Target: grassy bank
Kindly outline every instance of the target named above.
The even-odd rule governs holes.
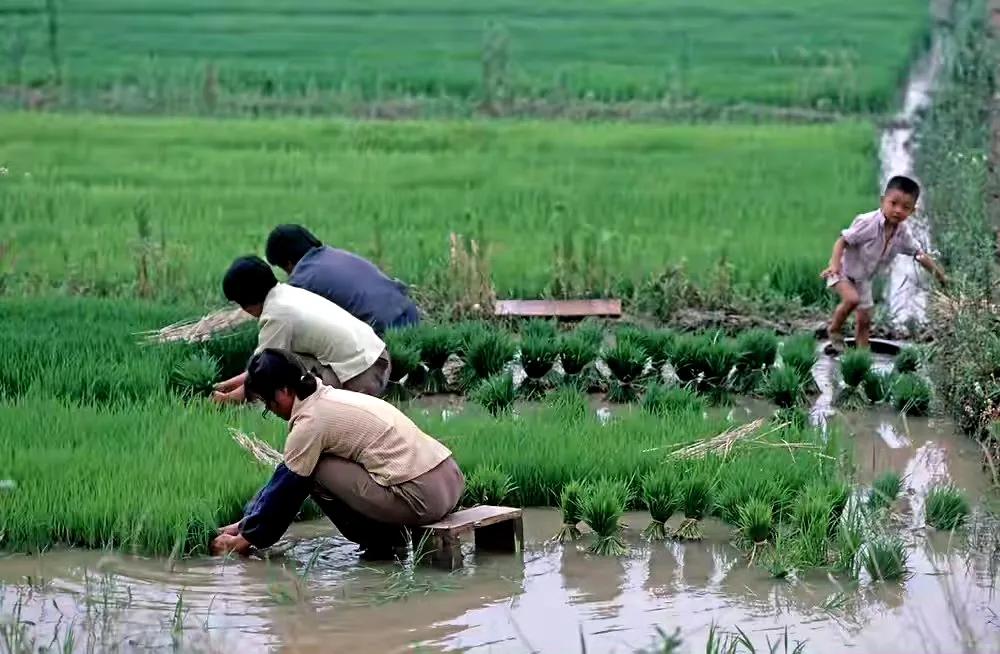
[[[838,230],[872,206],[876,163],[872,127],[853,123],[807,127],[574,125],[562,123],[366,123],[315,121],[232,122],[9,115],[0,117],[0,131],[10,136],[0,146],[0,161],[10,172],[0,179],[0,221],[6,232],[0,265],[0,284],[9,293],[60,292],[206,302],[221,300],[220,277],[233,256],[262,251],[267,232],[279,222],[303,222],[327,242],[367,255],[407,282],[430,288],[446,276],[450,231],[478,239],[486,250],[498,296],[584,295],[611,292],[628,296],[645,278],[679,267],[703,289],[825,303],[830,298],[818,276]]]
[[[48,14],[44,0],[17,0],[0,18],[3,32],[18,35],[0,77],[7,84],[35,85],[58,76],[71,104],[120,110],[213,111],[233,95],[253,96],[246,109],[284,101],[290,110],[314,103],[320,112],[344,100],[393,100],[417,95],[468,100],[504,100],[512,95],[563,101],[594,96],[607,101],[666,98],[720,103],[751,102],[848,110],[883,110],[889,107],[915,51],[924,45],[928,29],[927,3],[920,0],[891,0],[875,5],[860,1],[808,0],[791,5],[773,0],[691,2],[687,0],[580,3],[514,0],[478,6],[452,0],[382,1],[366,4],[298,0],[241,2],[173,0],[142,7],[120,0],[56,3],[57,12]]]

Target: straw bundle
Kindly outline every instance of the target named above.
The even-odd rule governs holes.
[[[282,462],[283,458],[282,454],[276,450],[271,445],[251,434],[249,435],[235,428],[229,428],[233,440],[256,459],[263,464],[273,467]]]
[[[683,447],[668,454],[672,458],[702,458],[710,453],[716,453],[724,457],[728,455],[732,447],[738,442],[747,438],[752,435],[766,422],[766,418],[760,418],[734,429],[728,429],[724,432],[714,437]],[[779,429],[780,425],[757,437],[759,438],[765,436]]]
[[[239,307],[217,310],[198,319],[191,319],[177,322],[159,329],[140,333],[150,342],[157,342],[161,343],[178,341],[195,342],[200,342],[210,339],[216,334],[229,330],[254,319]]]

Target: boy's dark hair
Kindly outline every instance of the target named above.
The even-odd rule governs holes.
[[[304,227],[296,224],[283,224],[274,228],[269,235],[265,247],[265,255],[269,264],[281,267],[294,267],[309,250],[321,246],[322,242]]]
[[[920,188],[916,181],[906,176],[893,176],[888,182],[885,189],[885,193],[895,189],[913,197],[915,200],[919,198]]]
[[[278,283],[273,271],[259,256],[247,255],[238,258],[234,261],[225,274],[222,284],[225,297],[229,300],[245,307],[263,303],[267,295]]]
[[[293,392],[300,401],[313,394],[317,388],[317,380],[296,355],[286,350],[271,348],[266,348],[252,357],[248,364],[244,387],[246,400],[271,401],[279,390],[287,388]]]

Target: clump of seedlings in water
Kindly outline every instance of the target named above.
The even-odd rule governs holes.
[[[392,364],[391,366],[388,393],[389,397],[400,400],[408,398],[409,394],[408,388],[413,388],[421,384],[420,373],[424,372],[421,365],[420,348],[412,334],[412,330],[389,330],[385,338]]]
[[[770,503],[752,496],[750,499],[737,507],[737,525],[741,540],[745,547],[750,550],[749,560],[751,565],[755,559],[759,548],[765,546],[771,537],[774,526],[773,510]]]
[[[681,382],[708,394],[715,402],[724,399],[731,388],[730,375],[737,363],[738,354],[734,343],[718,334],[717,335],[684,336],[676,339],[671,357],[677,375]]]
[[[809,334],[799,334],[785,341],[781,350],[781,358],[784,365],[794,368],[803,380],[812,380],[812,370],[818,359],[814,337]]]
[[[659,466],[648,472],[642,479],[642,498],[651,515],[651,521],[643,531],[643,536],[651,541],[664,540],[667,536],[667,529],[665,524],[680,506],[679,487],[675,471],[665,466]]]
[[[621,403],[634,402],[638,395],[637,382],[641,379],[647,358],[645,350],[631,338],[618,341],[615,346],[607,351],[604,356],[604,360],[613,376],[609,383],[608,400],[612,402]]]
[[[499,416],[511,411],[517,396],[517,391],[511,373],[506,372],[497,374],[481,382],[471,393],[470,399],[484,407],[492,416]]]
[[[929,414],[932,397],[930,386],[923,378],[914,373],[906,373],[899,376],[893,386],[892,393],[893,405],[896,410],[909,415],[918,416],[924,416]]]
[[[925,503],[925,521],[927,525],[940,530],[953,530],[959,528],[964,522],[970,513],[970,506],[964,495],[955,486],[935,486],[929,491]]]
[[[865,375],[862,384],[862,389],[869,402],[876,404],[886,402],[890,399],[892,390],[896,377],[892,372],[869,370]]]
[[[479,381],[490,378],[503,370],[516,353],[516,346],[507,333],[498,329],[482,331],[467,344],[465,351],[465,360],[461,376],[463,388],[468,389],[475,387]]]
[[[516,490],[513,479],[498,466],[490,464],[480,464],[467,476],[462,504],[468,507],[480,505],[504,505]]]
[[[711,510],[713,506],[713,480],[705,473],[693,472],[687,479],[680,484],[681,507],[684,513],[685,518],[674,534],[676,538],[684,540],[699,540],[703,537],[700,522]]]
[[[415,341],[418,345],[421,362],[426,369],[424,383],[425,391],[432,394],[444,392],[447,388],[447,381],[443,369],[449,357],[458,347],[455,334],[452,329],[444,326],[427,326],[419,328]]]
[[[827,561],[829,531],[833,510],[833,499],[824,484],[814,482],[802,490],[795,503],[792,516],[797,535],[799,559],[804,565],[811,567],[824,565]]]
[[[609,555],[620,556],[628,552],[623,537],[623,525],[621,520],[630,496],[627,485],[622,482],[614,480],[602,479],[591,484],[583,495],[580,506],[582,519],[595,532],[595,540],[589,550],[597,555]]]
[[[671,330],[665,329],[647,330],[643,335],[641,343],[650,359],[652,365],[658,375],[662,370],[664,365],[668,363],[677,338],[677,334]]]
[[[763,564],[774,579],[785,579],[794,573],[797,567],[797,548],[793,531],[790,525],[782,525],[775,530],[773,547],[767,549]]]
[[[848,351],[842,356],[840,363],[841,375],[846,387],[837,398],[838,405],[846,408],[857,409],[868,405],[867,398],[863,393],[861,386],[867,374],[871,372],[873,360],[870,352],[866,349],[858,349]]]
[[[702,399],[693,391],[684,387],[669,387],[657,381],[646,386],[641,402],[642,409],[647,413],[661,417],[689,412],[704,413],[705,405]]]
[[[904,542],[896,535],[879,535],[864,544],[859,554],[861,564],[874,581],[898,581],[904,579],[908,573],[907,562],[908,558]]]
[[[521,342],[521,363],[526,376],[521,385],[521,394],[528,399],[539,399],[544,395],[548,387],[548,378],[559,355],[559,346],[554,337],[532,334],[528,334]]]
[[[546,400],[548,405],[554,408],[558,414],[559,418],[570,424],[577,424],[586,418],[589,412],[589,408],[586,396],[580,391],[573,387],[563,386],[547,396]]]
[[[887,471],[875,479],[872,488],[868,497],[868,505],[871,510],[876,511],[889,507],[897,498],[902,488],[902,480],[899,474],[893,471]]]
[[[205,352],[201,352],[192,354],[181,362],[174,368],[171,378],[174,385],[184,397],[206,396],[212,393],[216,380],[220,373],[220,366],[217,359]]]
[[[581,499],[585,489],[582,483],[574,480],[564,486],[560,494],[560,506],[562,517],[562,525],[555,538],[560,543],[570,540],[578,540],[582,535],[577,525],[582,520],[581,507]]]
[[[563,383],[584,392],[589,389],[593,376],[593,366],[599,352],[599,346],[593,343],[592,339],[577,332],[575,332],[560,339],[558,343],[559,357],[564,374]]]
[[[806,399],[804,384],[801,376],[796,369],[788,366],[770,368],[764,377],[759,389],[761,395],[772,402],[781,409],[788,409],[798,405]]]
[[[895,358],[894,363],[894,369],[898,374],[915,373],[920,365],[920,355],[917,349],[913,347],[906,347],[901,349]]]
[[[848,575],[852,578],[858,578],[860,567],[859,553],[864,543],[866,528],[863,514],[855,505],[845,511],[836,523],[835,536],[836,557],[834,563],[834,568],[839,571]]]
[[[739,371],[739,379],[738,390],[745,392],[751,391],[759,385],[765,373],[773,364],[776,358],[779,346],[778,338],[771,330],[755,329],[744,332],[738,336],[736,343],[737,359],[737,364]]]

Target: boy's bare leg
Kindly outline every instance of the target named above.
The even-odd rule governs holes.
[[[870,336],[872,320],[872,308],[859,308],[856,313],[856,348],[860,349],[869,347]]]
[[[851,282],[845,279],[838,282],[833,286],[842,300],[835,311],[828,327],[828,331],[831,343],[835,350],[842,349],[843,343],[842,328],[851,312],[857,308],[860,300],[857,291]]]

